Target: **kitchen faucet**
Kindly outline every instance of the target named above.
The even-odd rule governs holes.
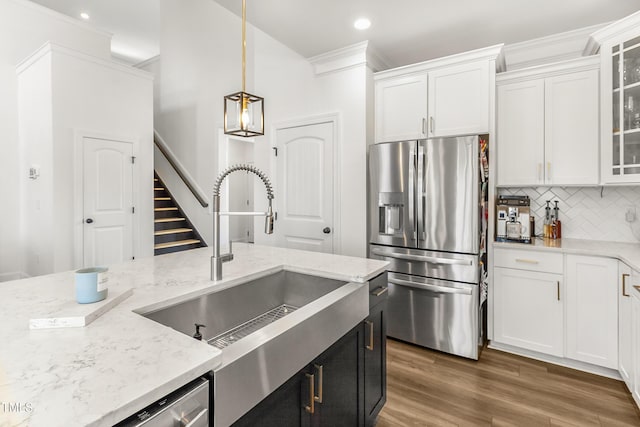
[[[272,200],[274,197],[272,186],[266,174],[252,165],[241,164],[231,166],[224,170],[217,178],[214,185],[213,194],[213,255],[211,258],[211,281],[218,281],[222,279],[222,266],[223,262],[231,261],[233,257],[230,244],[229,253],[220,255],[220,216],[265,216],[265,234],[272,234],[274,225],[274,217],[272,209]],[[253,173],[261,179],[266,188],[268,203],[268,207],[267,212],[220,212],[220,187],[223,181],[230,173],[242,170]]]

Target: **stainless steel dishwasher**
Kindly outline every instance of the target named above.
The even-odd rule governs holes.
[[[139,426],[150,427],[209,427],[210,401],[210,381],[205,376],[191,382],[115,425],[115,427],[135,427]]]

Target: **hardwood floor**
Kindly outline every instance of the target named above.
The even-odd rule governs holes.
[[[456,357],[390,339],[387,342],[387,382],[388,392],[387,403],[379,415],[377,427],[406,426],[640,426],[640,413],[623,382],[610,379],[485,348],[478,362]]]

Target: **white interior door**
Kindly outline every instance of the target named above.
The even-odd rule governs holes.
[[[276,198],[278,217],[275,229],[280,246],[297,249],[329,253],[333,252],[334,227],[333,220],[333,182],[334,166],[333,161],[334,127],[333,122],[314,124],[280,129],[276,130],[276,145],[278,149],[276,160],[277,175]]]
[[[105,266],[131,259],[133,255],[133,196],[132,192],[133,164],[132,160],[133,150],[132,144],[124,142],[84,137],[83,142],[83,229],[83,262],[85,267]]]

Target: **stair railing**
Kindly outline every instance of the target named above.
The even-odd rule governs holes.
[[[170,148],[154,128],[154,143],[184,183],[201,205],[203,207],[208,207],[209,205],[206,195],[197,184],[193,178],[180,162]]]

